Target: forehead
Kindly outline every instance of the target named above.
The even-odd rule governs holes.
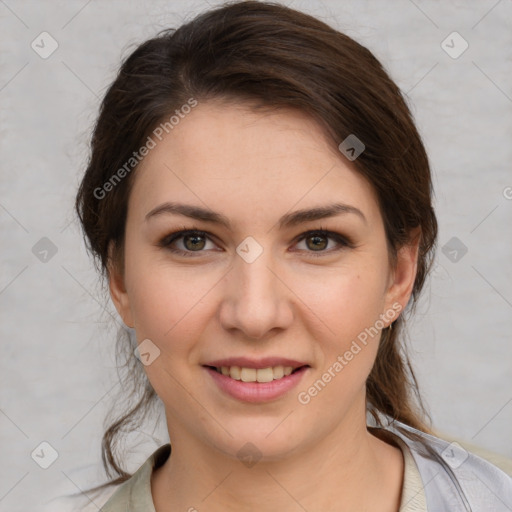
[[[330,202],[344,202],[361,208],[370,218],[378,213],[377,202],[371,186],[330,143],[321,127],[304,113],[295,110],[255,111],[248,105],[216,102],[200,103],[156,143],[138,167],[130,201],[133,207],[147,211],[160,203],[174,200],[205,205],[216,211],[225,211],[227,216],[235,215],[250,221],[264,212],[284,212],[296,206],[304,208]]]

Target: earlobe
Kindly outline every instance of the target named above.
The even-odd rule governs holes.
[[[416,228],[411,233],[411,237],[410,241],[398,250],[396,260],[395,266],[391,273],[391,277],[387,292],[386,303],[386,309],[392,308],[394,304],[399,303],[401,306],[400,311],[404,310],[409,300],[413,289],[417,271],[417,267],[419,244],[421,237],[420,228]]]
[[[109,250],[108,274],[110,295],[116,309],[126,326],[132,328],[134,327],[133,322],[128,294],[126,289],[124,275],[120,270],[118,265],[116,265],[113,256],[113,248],[112,241]]]

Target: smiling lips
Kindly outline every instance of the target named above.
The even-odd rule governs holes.
[[[281,379],[286,376],[288,376],[304,366],[309,366],[308,364],[295,360],[277,357],[269,357],[256,360],[243,357],[237,358],[229,358],[210,362],[204,365],[215,370],[223,375],[242,382],[253,382],[266,383]]]
[[[297,386],[311,367],[307,364],[291,360],[279,358],[272,358],[256,361],[242,358],[215,361],[203,366],[217,387],[222,393],[242,402],[259,403],[272,401],[284,396],[290,391]]]

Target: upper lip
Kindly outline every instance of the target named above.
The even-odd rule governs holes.
[[[279,366],[288,366],[294,369],[304,366],[310,366],[306,363],[295,360],[281,357],[268,357],[257,359],[253,359],[245,357],[231,357],[233,358],[218,359],[204,364],[203,366],[210,366],[218,368],[223,367],[230,367],[235,366],[248,368],[261,369]]]

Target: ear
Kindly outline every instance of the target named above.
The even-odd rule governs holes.
[[[421,230],[419,226],[410,232],[410,241],[398,250],[395,265],[391,270],[386,293],[385,307],[385,311],[391,310],[400,311],[404,310],[411,296],[416,276],[419,245],[421,234]],[[397,303],[401,306],[399,310],[397,307]]]
[[[114,257],[114,247],[113,242],[110,242],[109,248],[108,265],[108,274],[110,295],[117,311],[126,325],[131,328],[134,328],[131,309],[128,294],[126,290],[124,276],[121,267]]]

